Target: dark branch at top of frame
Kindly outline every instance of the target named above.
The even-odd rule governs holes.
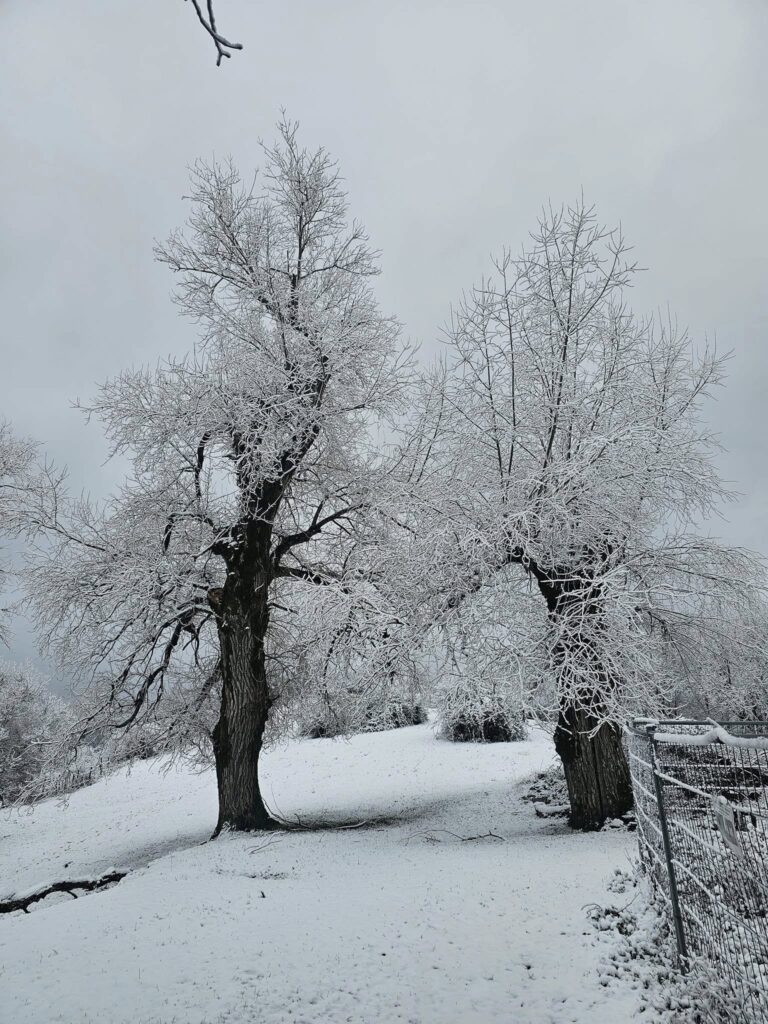
[[[198,19],[200,23],[213,40],[217,53],[216,65],[221,65],[222,57],[231,58],[231,51],[244,49],[242,44],[231,42],[219,33],[216,24],[213,0],[205,0],[205,9],[203,11],[202,0],[191,0]]]

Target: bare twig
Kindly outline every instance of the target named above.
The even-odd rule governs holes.
[[[282,838],[272,837],[264,843],[258,846],[251,848],[250,854],[263,852],[272,846],[277,845],[282,842]]]
[[[239,43],[234,43],[228,40],[217,31],[213,6],[213,0],[206,0],[207,17],[202,8],[200,0],[191,0],[198,19],[200,23],[213,40],[217,51],[217,66],[220,66],[223,57],[231,58],[230,50],[242,50],[243,46]]]
[[[426,829],[413,833],[406,838],[406,841],[419,836],[426,836],[430,837],[439,832],[446,834],[462,842],[470,842],[490,838],[505,841],[504,837],[489,831],[488,833],[469,836],[463,836],[446,829]]]

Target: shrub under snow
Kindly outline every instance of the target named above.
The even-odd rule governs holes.
[[[444,686],[438,692],[438,709],[442,735],[455,742],[506,742],[526,739],[527,731],[523,709],[516,695],[496,685],[477,678],[461,677]]]
[[[416,696],[393,697],[382,700],[380,696],[366,695],[348,689],[324,690],[303,696],[294,711],[298,734],[312,739],[386,730],[421,724],[427,721],[427,712]]]

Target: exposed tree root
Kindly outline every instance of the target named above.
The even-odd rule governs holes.
[[[95,891],[115,884],[125,877],[128,872],[113,872],[94,880],[78,880],[58,882],[27,896],[0,902],[0,913],[10,913],[21,910],[29,914],[29,906],[46,898],[54,893],[61,892],[69,893],[73,898],[78,898],[78,890],[85,892]]]

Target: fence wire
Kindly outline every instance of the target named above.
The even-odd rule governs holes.
[[[684,967],[704,968],[710,981],[711,998],[703,1009],[713,1021],[743,1021],[768,1024],[768,722],[715,723],[677,721],[645,723],[636,720],[624,732],[633,785],[641,863],[668,909]]]

